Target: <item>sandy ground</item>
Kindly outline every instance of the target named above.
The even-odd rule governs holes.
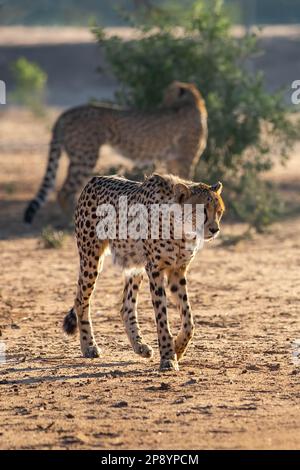
[[[78,261],[73,234],[68,234],[61,249],[45,249],[40,240],[41,228],[48,223],[59,225],[63,219],[53,198],[32,229],[24,229],[21,220],[26,201],[32,196],[38,185],[44,170],[49,133],[48,124],[32,118],[29,113],[13,111],[0,114],[0,344],[7,354],[0,357],[0,448],[26,449],[246,449],[300,448],[300,276],[300,217],[289,219],[273,226],[269,233],[233,244],[219,240],[205,248],[193,263],[189,278],[189,290],[196,323],[196,334],[178,373],[159,374],[158,368],[159,361],[153,313],[146,280],[142,288],[139,307],[142,330],[155,351],[154,359],[149,362],[135,355],[129,345],[119,317],[118,307],[122,286],[121,272],[107,259],[94,296],[92,308],[96,337],[104,355],[100,359],[90,360],[81,358],[78,338],[66,338],[60,326],[64,315],[72,305],[75,291]],[[283,181],[284,197],[289,198],[289,181],[299,194],[300,176],[297,152],[285,171],[276,170],[276,181]],[[229,237],[244,229],[236,225],[228,225],[225,218],[223,233]],[[171,304],[170,313],[173,332],[179,328],[179,318]],[[60,182],[65,170],[65,159],[60,172]]]

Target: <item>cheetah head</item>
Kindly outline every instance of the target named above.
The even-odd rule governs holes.
[[[201,183],[186,184],[182,182],[176,184],[174,188],[176,201],[182,204],[190,204],[192,208],[192,216],[194,220],[196,212],[195,209],[197,204],[203,204],[204,208],[204,241],[209,241],[217,237],[220,231],[220,222],[224,212],[225,206],[221,195],[223,187],[221,181],[213,185],[209,185]]]
[[[164,92],[162,104],[163,107],[172,108],[179,108],[185,105],[193,105],[198,102],[203,100],[199,91],[195,85],[191,83],[186,83],[178,81],[173,81],[165,90]]]

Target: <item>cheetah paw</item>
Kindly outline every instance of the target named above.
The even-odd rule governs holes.
[[[96,358],[100,357],[101,353],[101,352],[100,348],[96,345],[92,345],[92,346],[87,347],[83,353],[84,357],[89,358]]]
[[[139,343],[135,345],[134,349],[135,353],[145,358],[152,358],[153,354],[153,349],[145,343]]]
[[[160,367],[160,369],[158,369],[162,372],[169,371],[179,371],[179,368],[178,363],[176,359],[163,359],[165,360],[161,360]]]
[[[179,361],[185,354],[185,350],[181,351],[177,351],[176,349],[177,360]]]

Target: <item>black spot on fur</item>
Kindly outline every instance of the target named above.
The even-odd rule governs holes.
[[[161,288],[160,286],[155,293],[157,296],[162,297],[164,293],[163,290],[162,286]]]
[[[71,335],[72,335],[76,332],[78,324],[78,321],[77,316],[73,308],[72,308],[69,313],[65,316],[63,324],[63,328],[66,334]]]

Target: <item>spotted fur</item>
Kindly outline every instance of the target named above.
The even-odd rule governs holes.
[[[108,144],[135,162],[154,163],[158,161],[170,172],[185,177],[192,176],[196,165],[206,146],[207,138],[207,115],[205,103],[195,85],[178,82],[174,82],[165,91],[163,103],[160,108],[151,112],[145,112],[130,110],[124,110],[101,105],[87,105],[73,108],[65,112],[59,117],[54,126],[50,145],[48,163],[43,181],[35,197],[26,208],[23,219],[27,223],[31,223],[37,211],[45,202],[50,191],[54,186],[59,160],[62,150],[66,151],[70,161],[66,178],[58,195],[59,204],[67,214],[73,213],[76,193],[81,189],[86,179],[90,177],[98,159],[99,150],[103,144]]]
[[[178,360],[183,356],[194,333],[194,324],[188,296],[186,275],[188,267],[198,248],[196,243],[187,249],[185,235],[180,239],[173,238],[174,221],[171,220],[170,239],[164,239],[159,224],[159,238],[122,239],[118,236],[121,220],[117,219],[117,238],[99,240],[96,231],[100,216],[97,207],[102,204],[111,204],[118,210],[118,196],[127,196],[128,207],[139,202],[149,209],[152,204],[167,204],[176,203],[204,204],[205,209],[204,240],[213,239],[219,231],[219,225],[224,209],[221,193],[222,187],[221,183],[211,186],[205,184],[182,180],[173,176],[162,176],[154,174],[142,183],[130,181],[119,177],[95,177],[91,179],[82,192],[78,202],[75,217],[75,228],[80,261],[79,277],[74,307],[66,317],[64,327],[66,332],[73,332],[74,316],[76,314],[80,335],[81,349],[84,357],[98,357],[100,353],[94,337],[90,314],[90,300],[98,274],[101,270],[105,252],[109,247],[115,262],[125,270],[125,281],[121,311],[121,316],[130,342],[135,352],[143,357],[152,357],[152,348],[145,342],[139,326],[137,312],[137,297],[143,274],[147,273],[157,326],[158,339],[161,361],[160,370],[178,369]],[[166,281],[177,304],[181,318],[181,330],[174,339],[169,328],[167,309]]]
[[[69,335],[74,335],[78,327],[77,316],[73,308],[72,308],[66,316],[65,315],[63,326],[64,331]]]

